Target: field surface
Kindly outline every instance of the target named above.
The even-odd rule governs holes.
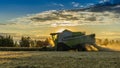
[[[65,52],[49,52],[33,51],[13,51],[15,52],[11,51],[0,51],[0,68],[120,68],[120,52],[71,52],[73,51]]]

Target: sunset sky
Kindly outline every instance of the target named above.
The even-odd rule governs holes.
[[[68,29],[74,31],[80,31],[85,32],[88,34],[92,33],[96,33],[97,37],[100,38],[120,38],[120,17],[119,17],[120,15],[112,13],[113,12],[95,13],[90,13],[92,12],[87,13],[79,12],[81,15],[78,15],[78,13],[72,12],[64,12],[61,14],[65,15],[63,14],[71,15],[71,13],[73,17],[79,18],[79,20],[70,20],[70,21],[66,18],[63,20],[60,16],[59,18],[61,19],[49,20],[50,19],[46,20],[44,19],[44,22],[42,18],[49,18],[51,15],[53,19],[54,18],[54,14],[51,13],[56,12],[54,13],[58,12],[56,10],[76,9],[86,7],[99,3],[109,2],[113,3],[117,2],[118,0],[110,0],[0,0],[0,33],[12,33],[16,35],[32,35],[37,37],[42,36],[47,36],[52,32],[56,32],[61,30]],[[96,17],[98,17],[95,22],[89,23],[92,21],[88,21],[87,18],[88,18],[92,15]],[[80,17],[82,14],[86,19]],[[105,15],[105,14],[109,16],[102,16],[103,14]],[[114,15],[118,15],[117,17]],[[99,23],[102,22],[103,24]],[[119,5],[118,7],[120,7]]]
[[[87,5],[91,3],[97,3],[100,1],[98,0],[0,0],[0,23],[5,23],[3,22],[12,18],[20,17],[28,14],[32,14],[39,13],[44,11],[53,10],[68,9],[75,8],[73,7],[78,7],[79,4],[79,6],[82,5]],[[75,2],[75,4],[72,3]]]

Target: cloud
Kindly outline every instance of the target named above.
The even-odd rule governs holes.
[[[94,3],[88,3],[87,6],[94,6]]]
[[[109,2],[111,0],[102,0],[105,2]]]
[[[60,3],[53,3],[54,6],[57,6],[64,7],[64,5]]]
[[[79,7],[80,5],[80,3],[74,2],[71,3],[73,7]]]
[[[50,27],[65,26],[72,26],[87,25],[101,25],[116,24],[120,24],[120,19],[119,15],[112,12],[102,12],[104,13],[98,12],[81,12],[83,11],[76,12],[72,11],[74,12],[65,11],[61,11],[52,10],[48,11],[47,11],[40,13],[29,15],[22,17],[11,20],[12,23],[17,23],[13,25],[28,25],[33,26],[46,27]]]
[[[108,2],[111,0],[100,0],[99,3],[103,3]]]
[[[68,21],[62,21],[64,22],[60,22],[52,23],[51,26],[52,27],[65,26],[76,26],[80,24],[75,23],[73,24],[72,22]]]
[[[113,32],[108,31],[104,32],[101,32],[101,35],[104,36],[119,36],[120,38],[120,32]]]

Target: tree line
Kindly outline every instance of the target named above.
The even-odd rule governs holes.
[[[25,36],[21,37],[21,40],[20,38],[19,42],[13,40],[13,37],[9,35],[10,36],[0,36],[0,47],[45,47],[50,46],[49,39],[43,40],[45,41],[39,40],[33,40],[29,37],[23,37]],[[109,45],[120,44],[120,40],[116,40],[102,39],[96,39],[96,43],[102,45],[107,45],[105,46]]]
[[[0,36],[0,47],[44,47],[49,46],[49,43],[47,38],[45,41],[39,40],[33,40],[29,37],[21,37],[20,41],[18,42],[13,40],[13,37],[9,35],[10,36]]]

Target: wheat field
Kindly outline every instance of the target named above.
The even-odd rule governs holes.
[[[34,51],[13,51],[15,52],[11,51],[0,51],[0,68],[119,68],[120,66],[120,52],[76,52],[72,51],[66,52],[50,52]]]

